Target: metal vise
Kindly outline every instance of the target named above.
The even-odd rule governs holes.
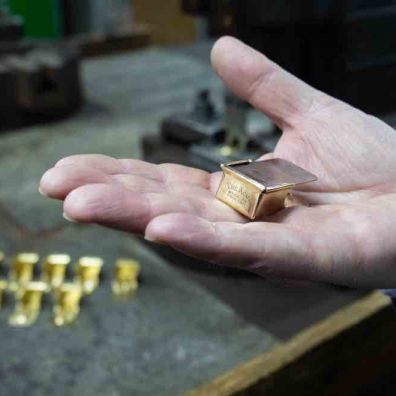
[[[0,99],[0,130],[9,127],[16,127],[34,123],[52,120],[67,116],[80,107],[82,100],[82,96],[79,71],[79,54],[77,50],[71,47],[63,46],[43,46],[34,48],[28,45],[8,45],[7,51],[4,46],[0,48],[0,88],[2,92]]]

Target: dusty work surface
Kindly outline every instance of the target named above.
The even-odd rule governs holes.
[[[11,328],[7,324],[7,318],[14,308],[11,300],[0,313],[0,325],[2,337],[0,343],[1,356],[0,363],[1,395],[174,395],[205,382],[240,363],[273,346],[276,340],[269,334],[247,323],[226,306],[199,286],[195,285],[133,239],[128,236],[93,227],[71,227],[58,233],[49,239],[41,238],[7,244],[7,249],[32,248],[44,254],[55,251],[65,251],[76,257],[86,254],[97,254],[104,258],[106,263],[100,287],[94,294],[83,301],[78,322],[69,328],[55,328],[51,323],[51,299],[47,299],[37,323],[32,327],[24,329]],[[141,286],[135,298],[129,301],[119,301],[112,297],[110,285],[112,264],[115,257],[135,257],[142,263]]]
[[[1,350],[0,369],[1,395],[121,395],[175,395],[206,382],[229,369],[270,348],[280,339],[287,338],[342,306],[359,297],[361,293],[324,286],[302,289],[270,285],[258,278],[225,273],[219,274],[201,269],[199,263],[169,256],[170,266],[133,237],[108,230],[66,223],[61,216],[61,205],[39,196],[37,189],[41,174],[59,158],[71,154],[93,152],[119,157],[139,157],[139,139],[146,133],[155,131],[164,115],[185,109],[196,91],[204,85],[221,93],[221,84],[210,70],[207,60],[199,47],[197,51],[163,50],[153,49],[129,55],[116,56],[85,62],[83,75],[87,104],[79,114],[70,119],[55,124],[39,126],[0,136],[0,248],[10,253],[20,250],[36,250],[43,253],[66,252],[74,255],[102,255],[106,261],[102,286],[91,299],[84,301],[80,320],[71,328],[55,329],[50,323],[51,304],[48,300],[36,326],[26,329],[8,328],[7,317],[13,307],[11,300],[0,313]],[[139,258],[143,266],[143,281],[135,300],[128,302],[113,301],[109,288],[111,265],[120,255]]]

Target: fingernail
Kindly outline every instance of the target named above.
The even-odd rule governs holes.
[[[68,216],[66,213],[63,213],[63,218],[68,221],[72,223],[77,223],[77,221]]]
[[[40,186],[38,189],[38,191],[42,196],[47,197],[48,197],[47,194],[45,194],[41,188]]]
[[[144,238],[147,241],[151,243],[153,243],[159,245],[167,246],[167,244],[160,240],[156,239],[150,237],[145,235]]]

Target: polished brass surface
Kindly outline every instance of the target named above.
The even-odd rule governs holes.
[[[18,292],[15,310],[9,319],[9,325],[17,327],[24,327],[31,326],[36,320],[40,312],[43,293],[48,289],[46,283],[39,281],[34,282],[30,282],[22,286],[21,287]]]
[[[35,265],[39,262],[39,255],[35,253],[20,253],[15,256],[12,262],[9,277],[9,289],[14,292],[18,291],[21,287],[25,285],[31,281],[33,277],[33,273]]]
[[[77,283],[64,283],[55,291],[55,303],[53,311],[53,323],[59,327],[68,325],[74,322],[77,318],[79,314],[80,310],[80,301],[82,296],[82,292],[81,285]]]
[[[6,292],[8,288],[8,282],[5,280],[0,280],[0,309],[2,308],[4,299],[4,295]]]
[[[75,271],[76,271],[75,281],[81,285],[83,295],[87,295],[92,294],[99,284],[100,276],[101,269],[103,265],[103,260],[98,257],[81,257],[78,261],[76,267]]]
[[[284,208],[285,204],[285,200],[291,188],[310,182],[317,180],[316,176],[293,164],[291,162],[279,159],[274,159],[263,161],[239,161],[221,165],[223,172],[223,176],[216,197],[249,219],[254,220],[260,217],[270,215]]]
[[[118,297],[132,297],[135,293],[138,287],[138,279],[140,271],[140,265],[138,261],[130,259],[117,259],[113,272],[112,289],[113,294]]]
[[[41,310],[43,294],[51,292],[53,304],[53,312],[52,321],[55,326],[59,327],[66,326],[72,323],[78,318],[80,311],[80,303],[82,298],[93,293],[99,285],[103,259],[99,257],[82,257],[78,259],[74,269],[75,273],[73,282],[66,282],[67,267],[71,261],[71,257],[67,254],[50,254],[44,258],[41,270],[40,280],[34,281],[35,267],[41,259],[37,253],[18,253],[12,260],[8,279],[0,279],[0,308],[2,308],[5,293],[9,291],[15,301],[15,308],[8,320],[9,325],[16,327],[26,327],[34,324]],[[118,297],[133,297],[138,287],[138,281],[140,270],[140,263],[134,259],[121,258],[116,261],[111,286],[113,294]],[[0,264],[4,260],[4,256],[0,250]]]
[[[66,254],[53,254],[46,257],[43,266],[41,280],[47,284],[48,290],[53,290],[59,288],[62,284],[64,280],[66,273],[67,267],[71,260],[70,256]]]

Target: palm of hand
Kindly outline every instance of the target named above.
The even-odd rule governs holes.
[[[308,190],[322,193],[322,200],[326,203],[326,193],[338,193],[341,200],[341,193],[356,192],[375,189],[387,190],[386,185],[396,181],[396,157],[393,152],[396,142],[396,133],[392,128],[378,119],[370,116],[341,102],[325,97],[328,101],[311,113],[307,112],[301,121],[297,120],[294,126],[286,126],[282,137],[274,153],[276,157],[281,157],[289,160],[316,174],[319,180],[314,184],[307,186]]]
[[[148,239],[169,245],[184,252],[216,263],[241,266],[263,275],[326,281],[347,284],[394,286],[396,272],[390,270],[395,254],[392,238],[396,231],[391,218],[396,212],[396,160],[392,152],[396,139],[396,132],[380,121],[312,89],[273,65],[268,60],[233,40],[225,39],[214,51],[214,65],[220,75],[234,91],[260,108],[277,122],[284,132],[273,156],[290,160],[317,175],[320,180],[295,193],[311,206],[293,206],[262,222],[249,223],[232,209],[214,198],[221,176],[175,165],[154,165],[135,160],[117,160],[102,156],[75,156],[64,159],[44,175],[41,184],[41,191],[54,198],[65,200],[64,207],[65,215],[77,221],[95,223],[132,232],[144,233]],[[226,61],[238,51],[242,55],[240,64]],[[237,77],[242,73],[246,78],[242,82]]]

